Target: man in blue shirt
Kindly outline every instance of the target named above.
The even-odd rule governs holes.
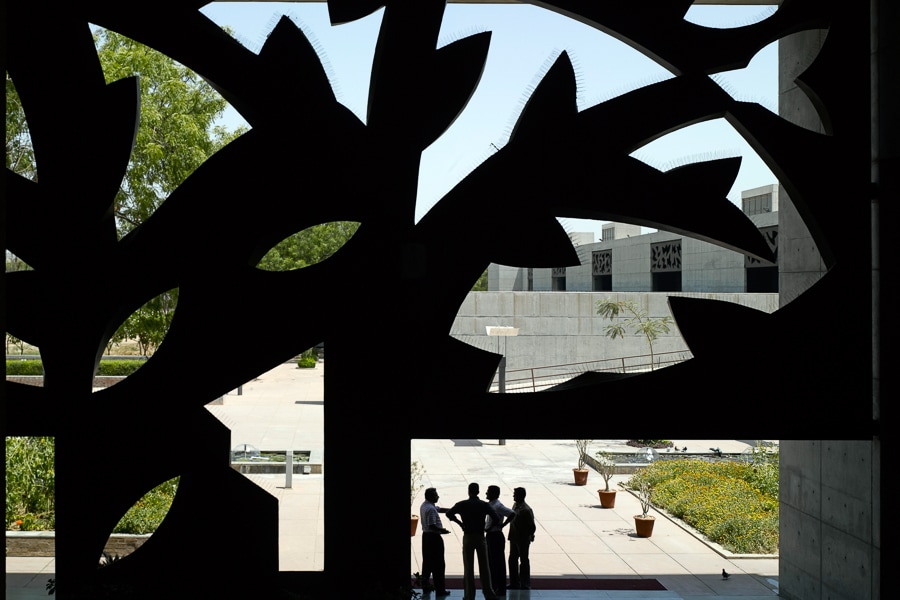
[[[496,600],[490,577],[485,540],[485,518],[489,517],[496,522],[500,522],[500,518],[488,503],[479,499],[479,485],[471,482],[468,487],[468,499],[459,502],[446,512],[447,518],[463,527],[464,600],[475,600],[474,558],[477,554],[482,591],[486,600]]]

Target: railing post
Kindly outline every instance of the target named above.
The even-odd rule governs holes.
[[[292,489],[293,459],[293,454],[292,450],[286,450],[285,463],[285,489]]]

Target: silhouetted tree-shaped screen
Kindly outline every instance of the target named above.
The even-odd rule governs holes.
[[[836,286],[859,284],[857,250],[839,258],[833,246],[849,217],[835,215],[825,199],[865,189],[864,139],[854,133],[869,102],[858,50],[866,45],[865,14],[833,2],[788,0],[760,23],[729,30],[708,29],[683,20],[692,0],[624,3],[565,0],[532,3],[610,33],[668,68],[674,76],[579,112],[574,72],[568,54],[560,53],[527,101],[508,143],[445,195],[417,224],[414,218],[420,155],[455,120],[478,85],[492,39],[489,32],[472,35],[436,50],[444,0],[328,1],[333,24],[354,21],[383,8],[365,124],[337,101],[314,48],[289,18],[280,20],[257,55],[249,51],[198,11],[205,2],[10,4],[6,29],[8,68],[27,116],[37,167],[36,181],[6,171],[6,247],[34,269],[6,274],[7,331],[40,348],[45,368],[44,388],[5,384],[9,434],[57,437],[57,574],[62,595],[91,580],[108,533],[133,501],[160,482],[181,475],[179,493],[163,526],[140,551],[99,573],[134,585],[163,586],[187,564],[201,580],[178,584],[200,592],[254,593],[277,576],[277,506],[273,499],[229,469],[227,432],[202,406],[323,339],[329,344],[326,420],[327,443],[352,435],[352,444],[329,444],[329,467],[356,465],[357,454],[378,451],[388,469],[355,469],[352,483],[327,478],[330,532],[358,508],[359,492],[388,495],[362,499],[379,507],[368,536],[379,541],[354,579],[399,584],[408,573],[405,533],[391,528],[408,516],[403,497],[409,437],[594,437],[591,403],[604,399],[603,419],[629,426],[635,395],[651,421],[621,435],[651,437],[662,428],[688,438],[704,420],[673,410],[672,400],[689,394],[695,414],[715,413],[726,389],[731,402],[752,402],[771,390],[763,383],[732,384],[755,359],[792,371],[779,391],[781,418],[773,437],[803,437],[812,431],[802,418],[828,386],[816,374],[865,367],[865,352],[835,351],[821,327],[822,304]],[[741,159],[709,160],[662,172],[629,156],[635,149],[675,129],[724,116],[777,175],[809,227],[831,273],[812,291],[771,316],[720,303],[672,299],[673,314],[695,360],[639,377],[583,376],[553,390],[516,398],[525,409],[497,427],[477,422],[498,357],[454,341],[447,335],[461,302],[490,262],[539,268],[578,264],[576,252],[556,217],[616,220],[678,232],[766,260],[773,255],[755,226],[727,198]],[[139,78],[105,84],[91,36],[90,23],[111,29],[165,53],[205,77],[252,127],[205,162],[145,221],[117,240],[112,208],[135,137]],[[828,28],[826,45],[799,80],[827,127],[823,135],[799,127],[754,103],[735,100],[709,76],[746,65],[761,48],[792,33]],[[168,335],[146,365],[120,384],[92,395],[91,380],[109,338],[128,315],[152,298],[177,287],[180,296]],[[329,259],[302,269],[276,273],[254,268],[267,251],[286,237],[319,223],[360,222],[358,232]],[[864,431],[870,421],[865,407],[818,420],[816,433]],[[707,324],[713,318],[743,323],[749,339],[724,343]],[[327,539],[326,570],[337,583],[345,572],[337,537]],[[384,383],[377,364],[388,347],[396,350],[402,376]],[[772,427],[766,415],[746,416],[730,433]],[[247,355],[242,349],[247,335],[265,339],[264,350]],[[102,453],[104,468],[88,468],[74,457]],[[188,535],[204,536],[203,551],[185,541]],[[505,225],[479,232],[472,220]]]

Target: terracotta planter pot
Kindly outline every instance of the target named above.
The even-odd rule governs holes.
[[[419,517],[415,515],[411,515],[411,526],[410,524],[411,537],[415,536],[416,534]]]
[[[602,508],[615,508],[615,503],[617,490],[611,490],[607,491],[603,490],[598,490],[598,492]]]
[[[580,469],[577,468],[573,469],[575,485],[586,485],[589,471],[588,469]]]
[[[655,521],[655,517],[650,516],[644,517],[635,514],[634,518],[637,537],[651,537]]]

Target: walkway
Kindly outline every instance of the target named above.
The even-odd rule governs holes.
[[[412,440],[411,454],[426,467],[425,485],[437,487],[446,506],[465,497],[468,482],[479,481],[483,492],[490,483],[501,486],[501,502],[512,505],[512,487],[525,486],[539,526],[532,552],[532,569],[534,577],[655,578],[667,588],[666,592],[547,591],[511,592],[507,599],[564,600],[579,598],[680,599],[758,600],[772,598],[777,590],[778,562],[775,558],[727,557],[670,521],[659,516],[652,538],[634,538],[632,516],[638,511],[637,502],[629,493],[619,492],[615,509],[601,509],[596,491],[603,479],[592,472],[587,486],[573,486],[571,471],[577,458],[573,440],[507,440],[504,446],[497,440]],[[323,450],[324,363],[313,370],[299,370],[292,364],[281,365],[224,398],[222,404],[207,407],[232,429],[232,445],[247,443],[265,451],[285,448]],[[294,475],[291,489],[284,489],[284,475],[255,475],[251,478],[279,499],[281,520],[279,547],[282,571],[323,569],[323,475]],[[53,574],[53,558],[6,558],[6,597],[11,599],[46,598],[45,583]],[[445,537],[448,577],[462,576],[460,528],[448,523],[452,533]],[[717,446],[724,452],[741,452],[748,444],[725,440],[674,440],[677,445],[700,451]],[[410,539],[410,573],[421,570],[421,533]],[[622,440],[596,441],[591,451],[604,449],[634,452]],[[723,568],[734,575],[725,582],[720,575]],[[450,598],[462,599],[462,591],[454,589]],[[415,513],[422,499],[422,492],[415,503]],[[626,476],[616,476],[612,484]]]

